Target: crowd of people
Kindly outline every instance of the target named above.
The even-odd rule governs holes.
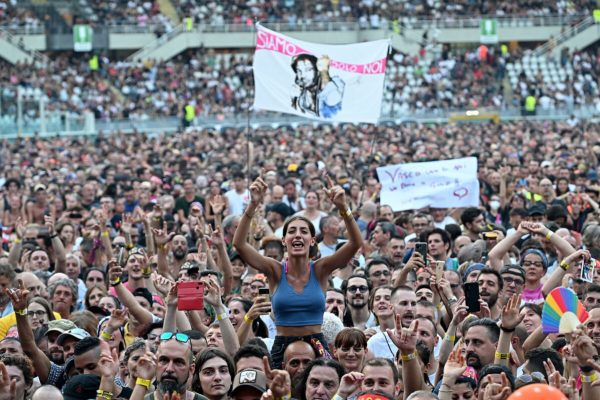
[[[597,7],[596,0],[561,0],[548,2],[533,0],[516,2],[506,1],[493,2],[479,1],[427,1],[353,0],[322,2],[314,0],[306,1],[282,1],[276,2],[264,0],[244,1],[237,0],[217,1],[172,0],[180,20],[191,16],[195,22],[218,27],[227,24],[251,24],[256,20],[268,23],[283,23],[293,26],[300,24],[316,24],[330,22],[359,22],[362,28],[378,28],[397,19],[408,23],[413,18],[424,18],[429,19],[489,16],[564,16],[588,14]],[[161,32],[169,32],[175,22],[161,12],[159,2],[155,0],[118,0],[106,1],[90,0],[82,4],[92,10],[92,18],[87,22],[94,23],[144,26],[155,25],[161,26]],[[0,25],[12,29],[26,27],[38,27],[42,22],[16,0],[0,2]],[[80,18],[74,9],[76,19]]]
[[[92,138],[21,139],[0,143],[2,244],[0,266],[0,399],[183,399],[238,400],[445,399],[514,400],[518,394],[534,399],[594,399],[600,396],[597,380],[600,326],[600,274],[582,275],[582,268],[600,258],[600,185],[599,181],[600,131],[597,123],[572,119],[565,122],[522,122],[465,125],[319,126],[255,130],[249,140],[234,129],[190,131],[173,135],[117,134]],[[452,210],[436,207],[398,212],[395,204],[382,203],[376,168],[392,164],[464,157],[477,156],[480,206]],[[566,335],[542,330],[542,306],[547,295],[557,287],[569,288],[589,314]],[[469,310],[471,286],[479,288],[478,310]]]
[[[207,49],[195,49],[163,63],[111,60],[104,56],[99,57],[98,69],[92,69],[87,56],[73,58],[67,55],[54,56],[46,69],[37,70],[21,65],[0,64],[1,102],[4,115],[17,115],[18,87],[22,89],[25,116],[34,119],[39,116],[39,98],[44,97],[47,111],[71,111],[81,113],[86,110],[92,110],[97,118],[111,120],[129,119],[138,120],[169,116],[181,116],[185,105],[193,104],[197,118],[245,114],[253,100],[252,56],[248,54],[221,54]],[[526,96],[535,95],[540,110],[569,109],[580,106],[595,107],[600,112],[600,99],[597,81],[600,77],[599,51],[595,48],[566,55],[559,59],[547,61],[561,71],[560,80],[545,80],[538,72],[534,75],[516,71],[513,67],[529,57],[528,51],[517,50],[503,54],[498,48],[490,47],[482,57],[480,50],[459,51],[444,47],[438,52],[433,52],[423,57],[396,53],[388,62],[383,107],[383,116],[441,112],[474,108],[517,109],[523,107]]]

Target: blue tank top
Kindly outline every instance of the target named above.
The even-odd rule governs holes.
[[[325,295],[316,277],[314,269],[314,263],[310,262],[310,275],[309,280],[301,293],[297,293],[292,286],[288,283],[285,268],[285,261],[281,265],[282,270],[279,284],[271,299],[276,326],[295,326],[322,325],[323,321],[323,315],[325,311]]]

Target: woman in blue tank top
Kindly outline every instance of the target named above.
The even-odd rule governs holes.
[[[321,332],[321,328],[325,306],[325,293],[330,275],[338,268],[346,266],[363,244],[359,229],[346,203],[345,191],[339,186],[334,186],[329,176],[325,176],[328,182],[328,187],[326,191],[332,202],[337,208],[347,228],[348,240],[340,249],[330,256],[311,261],[311,250],[316,250],[316,241],[315,228],[309,220],[300,216],[292,217],[284,223],[282,240],[287,252],[287,258],[282,264],[273,259],[265,257],[247,242],[247,238],[253,214],[263,201],[267,187],[261,176],[250,185],[251,200],[243,214],[233,239],[233,244],[244,261],[262,273],[268,278],[277,333],[272,350],[274,368],[282,368],[283,353],[288,344],[300,340],[308,342],[318,351],[327,352],[327,344]]]

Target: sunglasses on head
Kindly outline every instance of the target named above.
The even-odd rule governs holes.
[[[164,341],[168,341],[174,338],[179,342],[182,343],[187,343],[190,341],[190,337],[187,335],[183,333],[165,332],[163,332],[160,336],[159,338],[161,342]]]

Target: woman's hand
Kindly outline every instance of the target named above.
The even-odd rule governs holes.
[[[263,181],[263,170],[261,170],[261,174],[250,186],[251,202],[255,207],[261,204],[265,197],[268,188],[267,184]]]
[[[257,296],[254,301],[253,305],[247,313],[248,319],[254,320],[260,317],[260,315],[265,315],[270,313],[272,305],[270,301],[263,297]]]
[[[217,195],[213,197],[213,198],[209,203],[210,207],[211,207],[214,214],[217,215],[221,214],[224,210],[225,206],[225,202],[222,196],[221,195]]]
[[[345,192],[343,188],[339,185],[335,185],[330,176],[324,171],[323,175],[326,179],[327,183],[327,189],[325,189],[325,192],[332,203],[341,211],[346,211],[348,207],[346,201]]]
[[[286,371],[277,369],[271,370],[268,359],[265,355],[263,358],[263,364],[266,378],[271,381],[270,390],[275,398],[278,399],[291,395],[291,379],[289,373]]]

